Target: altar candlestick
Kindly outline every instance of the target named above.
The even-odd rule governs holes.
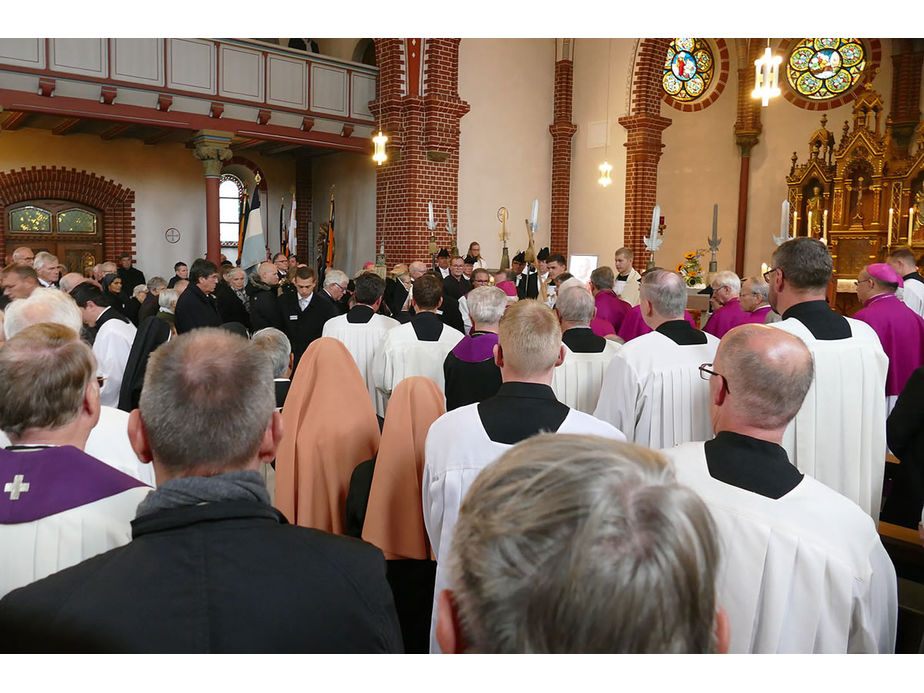
[[[713,241],[717,240],[717,222],[718,204],[715,202],[713,210],[712,237]]]
[[[893,217],[894,215],[894,209],[890,207],[889,211],[888,228],[888,238],[887,244],[890,248],[892,244]]]
[[[813,232],[812,229],[812,218],[813,212],[809,210],[807,217],[807,236],[811,237]]]
[[[785,239],[790,237],[789,230],[790,208],[789,200],[783,200],[781,208],[781,215],[780,238]]]
[[[434,224],[433,209],[433,204],[431,200],[428,204],[428,212],[429,224],[432,225]]]
[[[538,199],[534,199],[532,210],[532,225],[535,226],[538,221]]]
[[[798,211],[793,211],[793,232],[792,236],[794,237],[798,236]]]
[[[823,210],[823,236],[826,237],[827,226],[828,210]]]
[[[912,244],[913,223],[915,208],[913,207],[909,208],[908,223],[908,245]]]

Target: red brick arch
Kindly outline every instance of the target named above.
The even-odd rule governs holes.
[[[134,253],[134,212],[135,192],[115,182],[82,170],[43,166],[0,172],[0,208],[3,212],[0,216],[0,257],[6,254],[7,215],[4,208],[16,203],[32,199],[56,199],[72,201],[99,209],[103,215],[103,238],[105,258],[116,258],[122,252]]]

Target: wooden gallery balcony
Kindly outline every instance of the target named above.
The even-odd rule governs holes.
[[[367,106],[375,97],[378,68],[249,40],[225,39],[42,39],[0,38],[0,130],[10,131],[26,125],[49,129],[56,134],[89,133],[108,139],[131,136],[151,145],[171,141],[188,141],[200,130],[231,132],[234,151],[252,149],[270,155],[299,150],[332,149],[370,153],[374,119]]]

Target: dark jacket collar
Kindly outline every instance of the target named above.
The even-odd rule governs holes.
[[[162,531],[168,531],[200,523],[227,520],[255,518],[268,520],[281,524],[288,524],[284,514],[272,507],[255,501],[226,501],[159,510],[137,518],[131,522],[133,539],[144,535]]]
[[[707,344],[707,339],[705,333],[693,327],[684,319],[666,321],[657,327],[656,331],[667,337],[679,345],[684,345]]]
[[[710,476],[724,483],[773,499],[779,499],[798,485],[804,476],[791,464],[785,450],[777,444],[729,431],[722,431],[712,440],[705,443],[705,455]]]

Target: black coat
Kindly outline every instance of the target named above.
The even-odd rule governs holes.
[[[251,279],[245,290],[250,297],[250,324],[253,331],[271,327],[285,331],[283,319],[278,300],[276,288]]]
[[[284,323],[284,331],[289,338],[296,368],[303,353],[310,343],[321,336],[324,325],[328,319],[337,316],[339,312],[335,305],[329,298],[325,300],[319,293],[315,292],[307,308],[303,311],[299,309],[298,294],[285,293],[279,297],[279,304]]]
[[[159,297],[150,292],[149,292],[145,299],[145,301],[140,305],[138,313],[138,323],[139,325],[148,317],[156,316],[159,311]]]
[[[229,284],[222,282],[217,285],[215,293],[217,307],[223,322],[238,322],[245,326],[248,330],[251,329],[251,324],[250,315],[248,310]]]
[[[223,323],[217,308],[215,300],[211,295],[207,296],[196,286],[190,284],[178,299],[175,311],[175,324],[178,335],[200,327],[218,327]]]
[[[171,332],[170,327],[165,321],[153,316],[142,322],[137,331],[130,352],[123,375],[118,404],[118,408],[128,412],[138,407],[147,363],[151,353],[161,345],[167,342]]]
[[[450,296],[457,300],[468,293],[472,288],[471,283],[463,276],[457,280],[451,274],[443,280],[443,296]]]
[[[126,269],[120,266],[117,269],[117,274],[122,280],[122,294],[127,297],[130,298],[135,287],[146,282],[144,275],[142,272],[133,266]]]
[[[133,541],[13,592],[0,601],[0,652],[58,652],[202,653],[206,652],[341,653],[401,652],[403,648],[393,600],[385,575],[383,553],[370,544],[288,524],[280,511],[256,501],[231,501],[172,508],[145,515],[132,522]]]
[[[921,509],[924,504],[924,367],[919,367],[912,373],[887,420],[887,439],[888,447],[900,461],[899,465],[886,465],[895,468],[893,479],[880,516],[880,520],[916,529],[921,519]]]

